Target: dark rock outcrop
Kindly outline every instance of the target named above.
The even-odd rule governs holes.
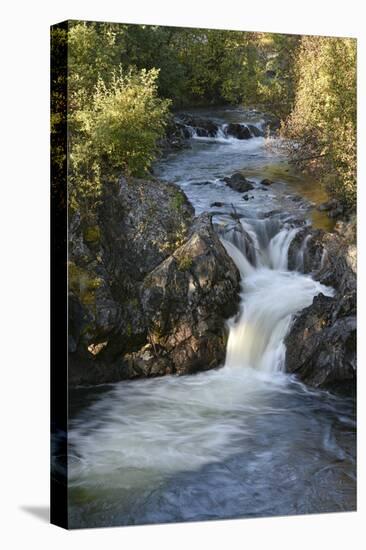
[[[174,372],[179,373],[193,372],[218,366],[224,359],[226,341],[223,320],[234,314],[236,310],[235,296],[239,280],[238,274],[212,227],[210,219],[206,214],[196,219],[187,242],[178,249],[145,278],[141,290],[143,310],[149,325],[149,339],[156,358]],[[146,363],[146,370],[151,367]]]
[[[253,182],[249,181],[244,175],[239,172],[235,172],[232,176],[223,178],[223,181],[231,188],[236,191],[241,192],[246,192],[251,190],[255,188]]]
[[[225,131],[226,135],[234,137],[237,139],[241,140],[245,139],[249,139],[253,136],[252,135],[247,125],[238,123],[230,123],[225,127]]]
[[[71,217],[69,233],[69,384],[101,383],[140,376],[152,376],[173,373],[187,373],[216,366],[222,361],[225,351],[225,319],[235,312],[238,303],[239,274],[213,229],[208,215],[195,219],[192,207],[178,187],[153,180],[121,180],[117,185],[105,185],[106,192],[97,211],[82,218],[77,214]]]
[[[303,229],[294,240],[289,250],[289,267],[308,273],[323,284],[333,287],[335,293],[333,297],[327,297],[321,294],[314,298],[313,304],[298,314],[286,339],[287,354],[286,359],[287,371],[297,374],[301,380],[312,386],[343,391],[353,390],[356,378],[356,248],[349,238],[337,233],[328,233],[318,230]]]
[[[262,131],[256,126],[252,124],[247,124],[247,126],[250,132],[252,137],[261,137],[264,135]]]
[[[175,150],[178,150],[189,147],[188,139],[191,135],[188,128],[183,124],[171,117],[168,122],[165,131],[165,136],[158,141],[158,146],[162,153],[165,154]]]
[[[199,117],[188,114],[178,114],[175,119],[176,124],[184,127],[187,133],[189,138],[191,134],[190,130],[194,130],[199,137],[216,137],[219,128],[217,124],[211,120],[203,117]]]

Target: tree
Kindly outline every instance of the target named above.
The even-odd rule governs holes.
[[[348,210],[354,210],[356,201],[356,40],[348,38],[312,37],[302,37],[300,50],[296,63],[297,80],[294,107],[283,128],[283,135],[291,140],[288,144],[292,158],[301,168],[312,169],[323,179],[331,193],[342,202]]]

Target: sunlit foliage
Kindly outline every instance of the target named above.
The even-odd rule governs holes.
[[[303,168],[313,169],[328,186],[329,190],[351,211],[355,206],[356,198],[356,40],[348,38],[303,37],[296,64],[296,74],[297,78],[294,108],[284,127],[284,135],[295,141],[295,146],[290,147],[293,158]]]
[[[302,168],[316,170],[333,194],[349,209],[354,209],[356,197],[356,40],[324,37],[304,37],[278,34],[105,23],[76,22],[69,23],[68,30],[57,29],[53,46],[68,44],[68,111],[69,197],[73,207],[96,202],[102,190],[102,181],[119,172],[141,175],[148,170],[157,153],[157,142],[164,132],[170,101],[173,108],[231,103],[255,107],[276,115],[283,121],[282,132],[294,161]],[[60,112],[53,107],[51,126],[54,134],[60,126]],[[53,106],[58,106],[57,86],[53,85]]]

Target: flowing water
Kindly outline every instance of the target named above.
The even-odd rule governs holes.
[[[71,392],[69,444],[70,527],[133,524],[354,510],[356,481],[355,452],[355,413],[352,399],[309,389],[284,372],[285,347],[284,340],[294,314],[310,304],[317,293],[332,295],[333,290],[296,271],[288,271],[288,248],[302,222],[329,229],[330,221],[314,209],[314,203],[326,199],[315,183],[294,174],[282,156],[261,137],[243,140],[225,137],[225,124],[230,121],[262,125],[261,114],[232,109],[207,113],[222,126],[216,138],[198,138],[192,130],[191,147],[170,155],[156,166],[156,174],[162,179],[176,182],[186,193],[198,213],[210,211],[222,242],[241,272],[241,300],[239,313],[228,321],[229,334],[225,364],[222,368],[188,376],[129,381],[93,388],[80,388]],[[243,169],[255,186],[246,200],[222,182],[222,177]],[[265,191],[260,184],[263,177],[275,177],[277,182]]]

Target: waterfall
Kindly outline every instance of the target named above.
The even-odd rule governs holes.
[[[249,368],[261,371],[276,372],[284,370],[285,352],[284,341],[295,313],[310,305],[317,294],[322,293],[327,296],[333,296],[333,290],[315,281],[309,275],[287,270],[289,246],[299,229],[284,227],[279,230],[270,220],[241,221],[242,232],[235,228],[221,237],[222,243],[240,271],[241,277],[241,301],[239,314],[229,321],[229,334],[225,366],[229,368]],[[248,247],[248,239],[252,244],[252,248]]]

